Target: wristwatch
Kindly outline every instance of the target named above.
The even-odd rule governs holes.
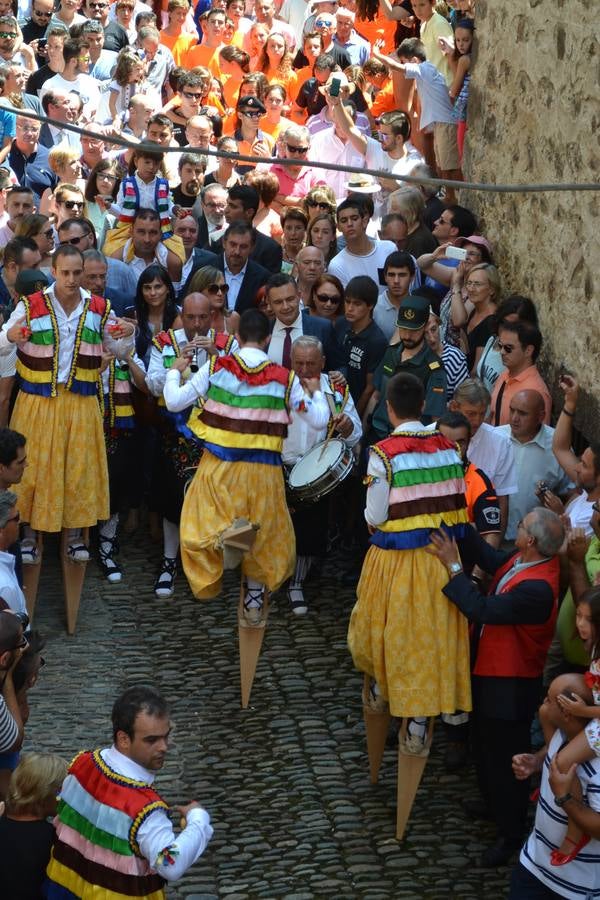
[[[572,799],[573,799],[573,795],[569,792],[564,795],[560,797],[554,797],[554,801],[556,805],[561,808],[565,805],[565,803]]]
[[[462,566],[460,562],[454,561],[448,566],[448,570],[451,577],[453,577],[461,572],[462,572]]]

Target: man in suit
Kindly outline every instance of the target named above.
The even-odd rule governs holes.
[[[173,228],[174,234],[181,237],[186,255],[186,260],[183,266],[181,281],[182,287],[178,295],[180,303],[189,291],[189,283],[198,269],[208,265],[216,267],[218,263],[218,256],[210,251],[198,248],[196,244],[198,233],[198,225],[190,210],[188,215],[175,218]]]
[[[243,222],[251,225],[259,207],[260,200],[258,191],[250,185],[240,184],[229,188],[227,203],[225,210],[225,219],[228,224]],[[275,240],[252,228],[254,240],[254,244],[250,259],[259,264],[274,274],[280,273],[282,264],[282,247]],[[211,241],[207,248],[217,252],[222,249],[220,241]]]
[[[341,350],[337,342],[332,324],[323,318],[309,314],[306,309],[300,310],[300,300],[295,279],[288,274],[279,274],[270,276],[266,288],[266,297],[275,316],[270,344],[267,352],[270,360],[291,369],[291,350],[293,342],[302,335],[310,335],[318,338],[323,346],[326,370],[331,371],[339,368],[342,361]]]
[[[65,123],[74,124],[71,109],[72,93],[65,90],[56,89],[47,92],[43,97],[42,104],[44,114],[53,120]],[[81,151],[81,144],[79,135],[56,126],[45,123],[40,128],[39,144],[49,149],[61,143],[65,143]]]
[[[223,237],[223,252],[218,254],[216,265],[224,274],[226,283],[228,287],[228,307],[241,314],[244,310],[254,307],[256,295],[259,289],[266,284],[271,274],[267,269],[250,259],[254,243],[254,231],[250,225],[242,222],[235,222],[227,228]]]
[[[196,243],[196,247],[212,249],[209,243],[212,238],[213,233],[217,233],[220,239],[226,226],[224,215],[228,197],[228,192],[223,186],[217,183],[213,183],[201,189],[198,199],[192,208],[192,213],[198,221],[198,237]],[[220,252],[221,247],[213,252]]]
[[[467,812],[477,818],[491,818],[497,826],[498,841],[484,852],[481,864],[487,868],[505,864],[521,845],[525,834],[529,789],[528,780],[517,781],[513,776],[512,757],[529,748],[531,724],[542,695],[542,673],[556,622],[560,568],[558,554],[564,539],[564,527],[558,515],[542,507],[536,507],[519,523],[514,552],[497,551],[471,527],[459,546],[442,530],[430,533],[432,551],[448,569],[449,580],[442,591],[477,628],[472,679],[473,708],[472,738],[475,763],[482,800],[463,803]],[[470,569],[475,564],[493,577],[487,596],[463,571],[463,563]]]

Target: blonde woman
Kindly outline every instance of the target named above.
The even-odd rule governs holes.
[[[211,326],[217,333],[236,334],[240,318],[238,312],[228,310],[227,301],[228,284],[226,284],[223,272],[212,266],[204,266],[195,272],[191,280],[188,293],[198,292],[202,293],[209,298],[211,313]]]
[[[80,152],[66,143],[61,143],[51,148],[48,154],[49,167],[58,178],[58,184],[67,183],[79,188],[84,191],[86,182],[81,178],[82,170],[80,159]],[[40,203],[39,212],[45,215],[56,214],[52,201],[53,189],[47,188],[43,193]]]

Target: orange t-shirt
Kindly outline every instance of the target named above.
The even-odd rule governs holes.
[[[293,96],[290,99],[296,100],[298,94],[300,89],[304,83],[306,81],[313,77],[313,66],[307,66],[295,71],[296,77],[296,83]]]
[[[384,53],[392,52],[395,48],[394,39],[397,25],[396,21],[388,20],[382,12],[379,12],[375,19],[371,21],[367,19],[361,19],[357,16],[355,22],[355,28],[358,34],[364,37],[372,46],[378,40],[382,39],[385,41],[384,48]]]
[[[393,83],[391,77],[385,85],[379,90],[370,108],[371,114],[376,118],[386,112],[398,109],[394,99]]]
[[[267,77],[269,80],[269,84],[280,84],[286,89],[287,97],[291,100],[297,95],[298,87],[298,81],[296,72],[293,70],[286,76],[282,76],[275,74],[266,73]]]
[[[260,129],[271,137],[276,142],[281,131],[294,123],[290,120],[282,116],[277,124],[271,124],[266,116],[261,119],[260,125]]]
[[[197,44],[189,49],[185,57],[184,64],[186,68],[191,69],[200,66],[208,68],[216,79],[221,79],[221,74],[219,66],[219,50],[226,45],[221,45],[217,48],[212,48],[202,44]]]
[[[185,65],[184,61],[188,52],[197,42],[197,36],[183,33],[175,37],[166,33],[163,29],[159,33],[160,43],[171,51],[174,61],[176,66],[180,66]]]

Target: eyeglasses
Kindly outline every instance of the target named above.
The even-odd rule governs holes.
[[[82,62],[88,62],[90,61],[90,57],[88,53],[87,55],[79,56],[77,59]]]
[[[0,40],[1,38],[8,39],[14,39],[18,38],[16,33],[12,33],[1,31],[0,32]]]
[[[118,180],[116,176],[109,173],[97,173],[97,177],[96,175],[97,180],[102,180],[115,182]]]
[[[91,232],[87,231],[78,237],[74,237],[65,241],[64,243],[67,243],[75,246],[79,245],[81,241],[90,236]]]
[[[229,290],[229,286],[226,284],[218,284],[214,283],[206,286],[204,290],[207,294],[215,295],[220,292],[224,294],[227,294]]]
[[[504,343],[499,340],[496,340],[495,345],[495,349],[499,351],[504,351],[507,355],[513,352],[515,345],[508,344]]]
[[[241,114],[247,117],[255,119],[260,118],[263,114],[262,112],[254,110],[243,110],[242,109]]]
[[[36,126],[19,125],[16,127],[25,134],[38,134],[40,129]]]
[[[338,305],[341,301],[341,296],[334,296],[319,294],[314,295],[318,301],[324,304],[333,304]]]
[[[11,522],[19,522],[20,520],[20,512],[17,511],[15,515],[11,517],[6,520],[6,524],[10,523]]]
[[[291,153],[304,154],[308,152],[309,148],[308,146],[302,147],[293,146],[286,142],[287,151]]]
[[[75,208],[79,209],[83,209],[84,205],[84,201],[62,200],[64,201],[56,200],[57,203],[64,205],[66,209],[71,210],[75,209]]]
[[[485,287],[488,285],[484,282],[482,282],[469,280],[464,284],[468,288],[474,288]]]
[[[330,210],[331,208],[330,204],[322,201],[318,201],[314,199],[306,200],[308,206],[312,208],[318,208],[322,210]]]
[[[89,2],[88,4],[90,8],[103,9],[107,8],[108,4],[103,2]]]
[[[182,95],[188,99],[192,99],[197,101],[201,101],[203,95],[200,93],[194,93],[183,90]]]

